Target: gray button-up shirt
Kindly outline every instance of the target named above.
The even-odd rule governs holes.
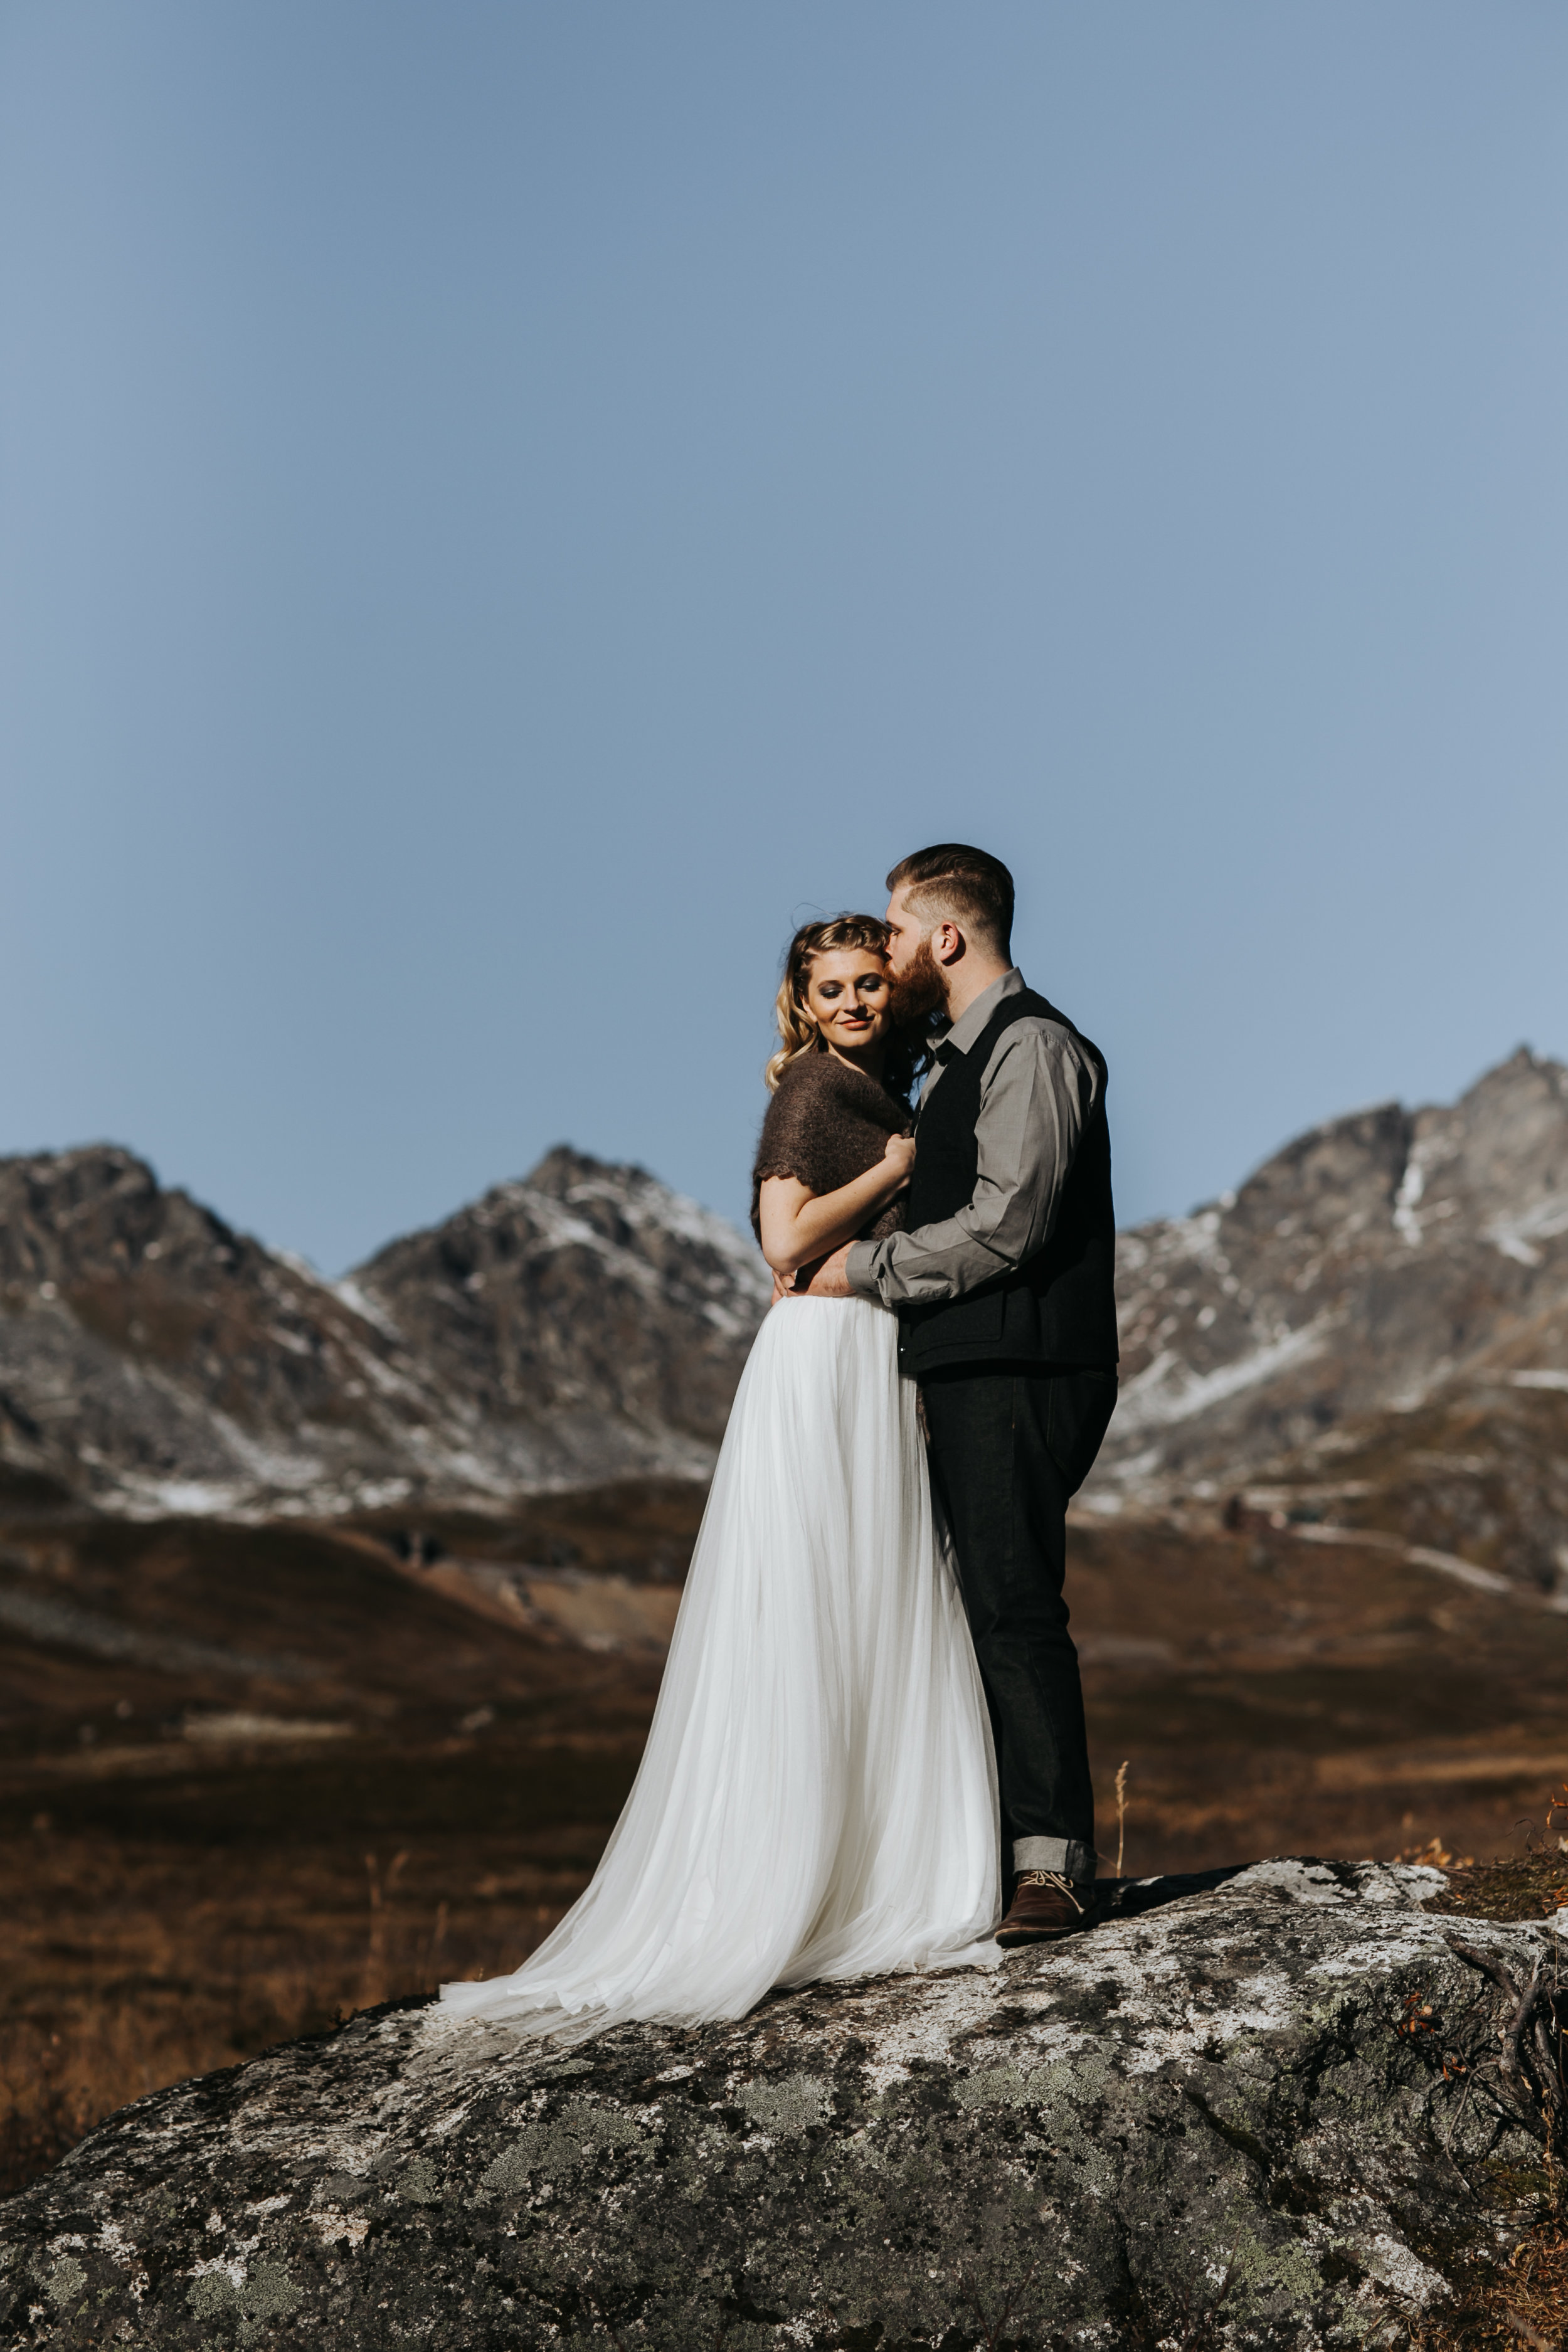
[[[973,1200],[950,1219],[850,1247],[845,1273],[852,1293],[889,1307],[952,1300],[1015,1268],[1043,1248],[1054,1226],[1062,1191],[1086,1124],[1097,1103],[1101,1076],[1094,1063],[1064,1024],[1026,1014],[1006,1027],[992,1050],[984,1073],[977,1125],[978,1171]],[[921,1109],[941,1080],[946,1062],[973,1046],[1004,999],[1025,989],[1016,967],[980,995],[941,1037],[921,1097]]]

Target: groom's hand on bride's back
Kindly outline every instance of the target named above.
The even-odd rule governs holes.
[[[775,1273],[773,1282],[773,1304],[787,1298],[807,1296],[821,1297],[846,1297],[851,1295],[845,1273],[845,1266],[851,1244],[845,1244],[826,1257],[799,1269],[793,1278]]]

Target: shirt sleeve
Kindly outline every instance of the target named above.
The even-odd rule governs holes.
[[[1016,1268],[1044,1247],[1055,1224],[1062,1190],[1095,1101],[1100,1076],[1066,1029],[1031,1017],[1013,1024],[999,1040],[984,1076],[976,1130],[978,1162],[974,1195],[952,1218],[851,1246],[845,1274],[852,1293],[888,1307],[932,1304],[956,1298]]]

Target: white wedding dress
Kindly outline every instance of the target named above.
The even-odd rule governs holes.
[[[739,1387],[689,1575],[647,1748],[634,1787],[589,1887],[545,1942],[510,1977],[442,1985],[443,2011],[574,2042],[632,2019],[686,2025],[743,2015],[774,1985],[997,1961],[998,1867],[995,1777],[988,1717],[963,1609],[933,1516],[914,1388],[897,1370],[895,1318],[864,1300],[804,1298],[778,1303],[766,1317]]]

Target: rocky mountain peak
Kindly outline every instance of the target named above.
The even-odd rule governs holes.
[[[763,1261],[733,1228],[634,1166],[605,1164],[559,1146],[524,1180],[498,1187],[441,1225],[393,1243],[353,1275],[353,1289],[394,1325],[448,1398],[487,1421],[519,1421],[553,1412],[563,1443],[602,1454],[595,1429],[609,1414],[652,1437],[661,1430],[684,1445],[689,1465],[710,1464],[746,1349],[772,1293]]]
[[[160,1260],[232,1268],[240,1245],[237,1237],[223,1221],[179,1191],[163,1191],[150,1165],[122,1147],[102,1142],[59,1153],[0,1160],[0,1284],[8,1291],[34,1290],[47,1281],[58,1286],[123,1273]]]
[[[1568,1370],[1568,1068],[1521,1048],[1450,1106],[1380,1106],[1324,1123],[1286,1145],[1237,1191],[1185,1218],[1158,1221],[1121,1237],[1119,1255],[1123,1391],[1101,1477],[1152,1491],[1163,1482],[1230,1476],[1318,1440],[1359,1414],[1413,1407],[1452,1379]]]
[[[479,1204],[493,1220],[520,1219],[529,1229],[532,1245],[545,1249],[600,1244],[653,1270],[661,1284],[670,1284],[721,1328],[731,1328],[740,1293],[740,1319],[750,1332],[771,1297],[771,1280],[752,1242],[721,1218],[673,1191],[637,1164],[606,1163],[559,1144],[521,1181],[498,1188]],[[619,1268],[630,1280],[641,1279],[634,1262]],[[552,1202],[567,1213],[564,1218],[551,1216]]]
[[[476,1502],[640,1471],[705,1475],[771,1288],[751,1240],[636,1165],[605,1162],[563,1145],[439,1223],[392,1242],[339,1285],[235,1230],[120,1146],[0,1160],[0,1456],[123,1508],[330,1512],[416,1500]],[[1289,1143],[1230,1193],[1184,1218],[1155,1221],[1120,1238],[1122,1399],[1087,1501],[1146,1501],[1215,1481],[1240,1481],[1305,1448],[1331,1446],[1375,1413],[1406,1412],[1467,1381],[1497,1398],[1568,1382],[1568,1069],[1522,1047],[1449,1106],[1377,1105],[1321,1124]],[[1536,1573],[1548,1577],[1556,1540],[1542,1500]]]
[[[412,1498],[474,1501],[650,1469],[700,1476],[710,1467],[731,1392],[770,1290],[763,1262],[739,1233],[637,1168],[610,1165],[559,1147],[528,1179],[499,1186],[441,1224],[392,1244],[342,1284],[327,1284],[307,1265],[241,1234],[120,1146],[0,1160],[0,1454],[14,1469],[46,1473],[115,1508],[321,1514]]]
[[[1401,1105],[1392,1102],[1327,1122],[1295,1139],[1249,1177],[1236,1194],[1219,1203],[1220,1219],[1226,1232],[1264,1241],[1310,1236],[1322,1240],[1376,1231],[1389,1221],[1411,1148],[1412,1118]]]

